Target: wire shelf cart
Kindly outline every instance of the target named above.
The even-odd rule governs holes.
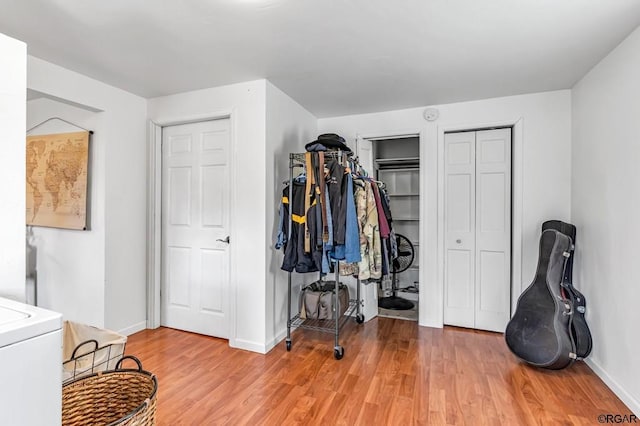
[[[342,315],[338,316],[340,312],[339,287],[340,280],[339,265],[337,261],[334,266],[335,272],[335,287],[333,293],[334,300],[333,304],[334,310],[334,319],[302,319],[299,312],[292,316],[291,308],[292,296],[292,272],[288,273],[287,311],[288,315],[287,328],[287,334],[285,342],[287,351],[291,350],[292,345],[291,330],[297,328],[306,329],[334,334],[334,357],[338,360],[342,359],[344,355],[344,349],[340,344],[339,340],[341,327],[352,317],[355,311],[355,319],[358,324],[364,323],[364,316],[361,311],[361,307],[363,303],[361,299],[361,283],[359,279],[357,280],[356,291],[356,299],[349,299],[349,305]],[[305,167],[305,153],[291,153],[289,156],[289,200],[293,199],[293,177],[295,167]],[[346,159],[347,153],[343,151],[327,151],[324,156],[342,160]],[[288,222],[288,230],[287,241],[290,241],[292,229],[292,215],[289,213]]]

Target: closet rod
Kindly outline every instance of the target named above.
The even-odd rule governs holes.
[[[28,133],[36,128],[48,122],[53,120],[57,120],[61,121],[78,128],[86,131],[90,134],[91,134],[95,133],[93,131],[85,128],[67,120],[60,117],[55,116],[47,119],[41,122],[30,128],[25,132]]]

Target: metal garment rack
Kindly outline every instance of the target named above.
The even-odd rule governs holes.
[[[349,299],[349,305],[341,317],[330,320],[306,319],[301,318],[299,312],[292,316],[291,308],[292,294],[292,272],[288,272],[287,323],[286,350],[290,351],[292,346],[291,331],[297,328],[307,329],[334,334],[334,357],[338,360],[342,359],[344,353],[344,349],[339,343],[339,339],[340,329],[354,312],[356,313],[355,319],[358,324],[364,323],[364,316],[361,312],[362,301],[361,300],[361,283],[359,277],[357,280],[356,295],[356,299]],[[288,228],[287,243],[290,242],[292,231],[292,210],[294,169],[297,167],[305,167],[305,153],[289,153],[289,192],[288,196],[289,202]],[[334,303],[334,318],[340,311],[339,288],[340,279],[339,268],[339,260],[334,263],[335,274]],[[330,158],[342,161],[348,156],[348,153],[341,151],[324,151],[325,158]],[[323,275],[320,271],[320,279]]]

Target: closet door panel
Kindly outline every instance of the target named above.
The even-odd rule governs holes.
[[[504,252],[498,252],[483,250],[479,252],[479,259],[478,263],[479,267],[478,296],[478,301],[477,306],[479,312],[499,313],[504,311],[505,293],[502,289],[507,284],[504,279],[504,275],[502,272],[505,262]]]
[[[503,332],[510,317],[511,259],[511,129],[498,129],[476,132],[476,221],[477,225],[476,234],[475,261],[476,301],[475,328]]]
[[[496,173],[480,173],[478,176],[478,194],[477,198],[478,214],[479,221],[478,226],[478,232],[488,236],[504,234],[507,225],[506,208],[506,196],[505,192],[506,188],[506,177],[503,171]],[[503,242],[498,239],[500,245]]]
[[[356,151],[360,164],[366,171],[370,176],[374,176],[374,167],[373,163],[374,161],[373,148],[373,144],[371,140],[361,138],[359,135],[356,139]]]
[[[472,185],[473,177],[470,173],[462,173],[460,174],[450,174],[447,178],[447,189],[446,196],[448,200],[447,209],[447,230],[451,235],[456,234],[469,234],[473,226],[471,209],[473,201],[472,194],[474,189]]]
[[[474,327],[474,270],[473,253],[469,250],[452,250],[447,251],[445,262],[447,266],[446,272],[447,278],[447,290],[445,296],[445,324],[466,327]]]
[[[444,278],[445,282],[444,319],[445,324],[467,327],[473,327],[474,321],[475,279],[475,204],[476,200],[475,187],[475,133],[470,131],[465,133],[454,133],[445,135],[445,186],[444,190],[445,230],[445,267]]]

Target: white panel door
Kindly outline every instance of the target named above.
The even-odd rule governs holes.
[[[356,142],[356,154],[358,158],[360,164],[365,170],[369,176],[375,177],[373,162],[373,142],[370,140],[357,137]]]
[[[511,128],[472,132],[450,133],[445,135],[444,204],[444,324],[503,332],[510,317],[511,275]]]
[[[475,283],[475,132],[446,133],[444,147],[445,166],[444,187],[444,242],[444,284],[444,323],[464,327],[474,327]]]
[[[503,332],[510,318],[511,270],[511,129],[497,129],[476,132],[476,249],[475,253],[476,269],[475,328]]]
[[[204,122],[165,127],[162,136],[162,264],[161,325],[174,328],[228,339],[229,247],[229,168],[230,128],[228,118]]]
[[[373,318],[377,317],[379,311],[378,306],[378,285],[366,285],[361,287],[361,295],[364,305],[362,310],[366,321],[368,321]],[[358,136],[356,139],[356,153],[360,164],[370,176],[375,177],[373,162],[373,141]]]

